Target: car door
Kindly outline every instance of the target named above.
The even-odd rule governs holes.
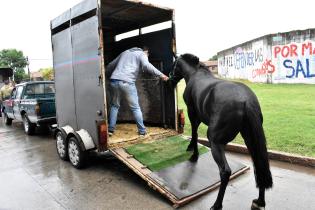
[[[13,103],[13,110],[14,118],[18,120],[22,120],[22,118],[20,110],[21,102],[21,98],[24,87],[23,86],[19,86],[16,88],[16,92],[15,97]]]
[[[5,101],[5,111],[8,117],[12,119],[14,119],[13,108],[14,101],[16,93],[16,89],[14,88],[11,93],[10,98]]]

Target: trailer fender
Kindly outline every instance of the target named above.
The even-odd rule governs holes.
[[[86,130],[82,129],[76,132],[79,135],[82,142],[84,146],[85,150],[89,150],[94,149],[96,148],[92,138]]]
[[[69,133],[73,133],[74,131],[74,130],[71,126],[67,125],[65,126],[62,127],[62,128],[67,134],[68,136]]]
[[[57,127],[54,131],[54,138],[56,138],[56,136],[57,132],[61,132],[62,136],[63,139],[67,139],[67,137],[69,133],[73,133],[74,131],[72,127],[67,125],[68,126],[61,127]]]

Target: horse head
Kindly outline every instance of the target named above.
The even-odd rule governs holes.
[[[190,54],[184,54],[176,58],[171,71],[169,75],[169,81],[173,84],[171,85],[176,86],[176,84],[190,72],[195,70],[198,69],[199,65],[200,64],[199,59],[197,56]]]

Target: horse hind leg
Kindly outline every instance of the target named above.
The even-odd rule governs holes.
[[[227,186],[231,175],[231,170],[229,165],[226,159],[224,148],[225,148],[225,145],[221,144],[217,144],[212,141],[211,144],[211,149],[212,155],[215,161],[219,168],[221,182],[217,198],[214,204],[211,208],[211,210],[218,210],[222,209],[222,205],[225,192]]]
[[[200,120],[196,117],[196,115],[194,111],[190,109],[188,109],[188,114],[191,124],[192,132],[192,136],[191,141],[187,148],[187,151],[193,151],[193,155],[191,156],[189,160],[192,162],[196,162],[198,159],[199,155],[198,148],[198,143],[197,145],[198,139],[198,128],[200,124]]]
[[[209,125],[207,133],[207,136],[211,146],[211,152],[214,159],[219,168],[220,178],[221,182],[217,198],[214,204],[211,208],[211,210],[218,210],[222,209],[222,205],[225,192],[227,186],[231,175],[231,170],[229,165],[226,159],[225,152],[225,145],[234,139],[238,132],[238,127],[228,124],[222,127],[219,121],[213,120]]]
[[[252,201],[251,210],[264,210],[265,208],[266,203],[265,202],[265,188],[259,188],[259,195],[257,199],[255,199]],[[245,126],[241,131],[241,134],[243,138],[245,143],[249,150],[252,150],[251,146],[252,145],[248,142],[251,141],[251,132],[249,128]]]

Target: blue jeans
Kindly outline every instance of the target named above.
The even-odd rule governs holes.
[[[138,133],[142,134],[146,133],[146,129],[143,123],[143,119],[141,110],[139,105],[137,91],[136,87],[134,83],[129,83],[124,81],[116,80],[111,80],[110,84],[111,90],[111,105],[109,117],[109,130],[110,132],[114,132],[116,125],[118,112],[120,107],[120,102],[123,96],[126,100],[128,104],[128,105],[132,112],[138,128]]]

